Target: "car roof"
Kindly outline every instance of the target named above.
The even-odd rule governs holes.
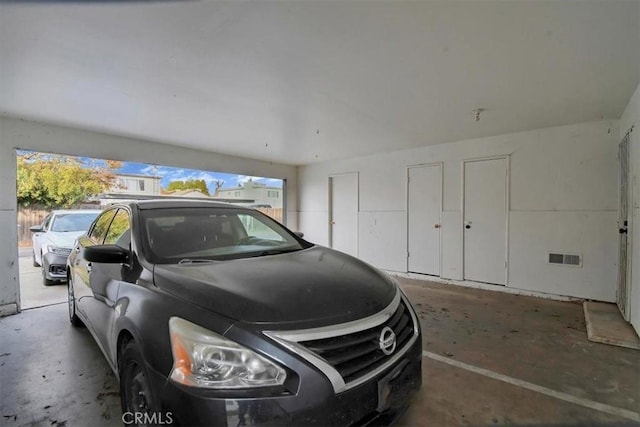
[[[99,209],[78,209],[76,210],[55,210],[51,211],[51,214],[75,214],[94,213],[100,213],[103,211]]]
[[[143,200],[124,203],[124,205],[135,207],[141,210],[172,208],[182,208],[203,207],[229,209],[248,209],[241,206],[220,202],[195,200],[173,199],[163,199],[161,200]]]

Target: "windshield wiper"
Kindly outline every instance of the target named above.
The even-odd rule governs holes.
[[[185,258],[187,259],[182,259],[177,263],[180,264],[186,264],[205,263],[211,263],[215,262],[214,260],[204,259],[189,259]]]
[[[302,249],[294,248],[290,248],[286,249],[273,249],[265,250],[258,252],[256,256],[264,256],[281,254],[285,253],[294,252],[301,250]]]

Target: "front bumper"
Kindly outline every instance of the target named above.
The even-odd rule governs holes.
[[[257,426],[283,425],[292,426],[349,426],[388,425],[392,423],[402,414],[421,385],[421,363],[422,359],[421,339],[419,335],[413,345],[399,361],[377,376],[363,384],[336,395],[328,380],[317,371],[318,378],[311,379],[312,387],[301,385],[296,394],[257,398],[234,398],[230,399],[210,396],[204,390],[180,386],[170,381],[163,375],[154,371],[150,373],[153,384],[153,389],[157,391],[163,413],[176,425]]]
[[[42,265],[46,279],[51,280],[66,280],[66,268],[67,260],[68,256],[56,254],[48,252],[43,254]]]

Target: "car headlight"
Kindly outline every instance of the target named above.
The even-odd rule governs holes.
[[[59,255],[66,256],[70,255],[71,251],[71,249],[52,245],[47,245],[47,251],[51,253]]]
[[[219,389],[233,389],[282,385],[287,377],[284,369],[254,352],[222,336],[178,317],[172,317],[169,322],[169,326],[173,358],[173,368],[169,377],[175,382],[190,386]]]

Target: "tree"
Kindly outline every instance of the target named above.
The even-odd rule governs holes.
[[[34,204],[41,205],[47,208],[69,208],[93,196],[105,191],[115,179],[115,174],[111,167],[119,167],[120,162],[106,163],[106,167],[90,166],[80,158],[76,157],[38,153],[19,153],[17,157],[17,198],[19,204],[26,207]]]
[[[215,190],[214,197],[216,197],[219,195],[219,191],[222,186],[224,185],[225,181],[221,180],[215,180],[214,182],[215,186]]]
[[[167,191],[186,190],[198,190],[209,197],[210,195],[206,182],[202,179],[198,180],[194,180],[178,181],[173,181],[169,183],[167,187]]]

